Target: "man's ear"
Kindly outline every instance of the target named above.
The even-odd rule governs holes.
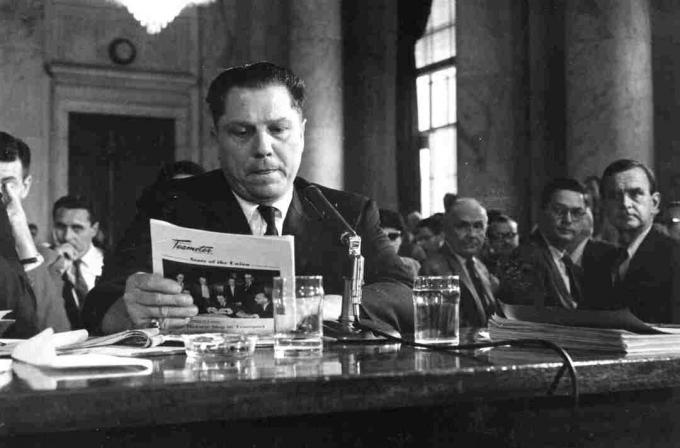
[[[654,208],[653,212],[654,216],[660,212],[660,207],[661,195],[659,191],[652,193],[651,198],[652,196],[652,203]]]
[[[98,233],[99,229],[99,222],[95,222],[92,226],[93,232],[94,230],[95,236]]]
[[[30,188],[32,184],[32,177],[29,173],[29,175],[25,176],[22,182],[23,182],[24,190],[21,198],[22,200],[26,198],[30,190]]]
[[[303,150],[304,148],[305,131],[306,127],[307,119],[305,118],[303,118],[301,124],[301,128],[300,133],[301,131],[301,135],[300,137],[303,144]]]

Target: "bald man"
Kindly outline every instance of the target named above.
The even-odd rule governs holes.
[[[471,198],[459,198],[452,205],[444,216],[443,225],[445,241],[439,251],[426,260],[421,270],[422,275],[459,275],[461,292],[460,311],[460,318],[461,326],[482,327],[487,325],[489,316],[495,311],[495,302],[494,291],[497,281],[490,273],[479,257],[485,241],[488,220],[485,208],[476,200]]]

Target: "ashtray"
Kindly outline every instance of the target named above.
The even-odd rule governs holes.
[[[221,356],[235,358],[241,358],[249,356],[254,352],[258,339],[257,335],[234,334],[228,333],[198,333],[196,334],[186,334],[182,335],[187,356],[191,357],[214,356]]]

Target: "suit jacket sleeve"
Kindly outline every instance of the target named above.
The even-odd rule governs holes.
[[[27,278],[23,267],[20,263],[16,252],[14,239],[12,235],[8,217],[4,204],[0,200],[0,309],[6,310],[10,309],[14,311],[13,316],[15,322],[7,331],[4,336],[9,337],[24,338],[29,337],[37,333],[36,298]]]
[[[368,200],[359,216],[355,228],[362,237],[362,251],[365,257],[365,285],[363,289],[362,308],[366,315],[375,322],[384,323],[402,333],[413,333],[413,316],[412,289],[414,278],[413,273],[392,248],[387,237],[381,230],[379,226],[379,214],[375,202]]]
[[[147,190],[145,194],[138,202],[137,213],[132,223],[128,228],[115,250],[106,254],[102,275],[100,281],[88,294],[83,308],[82,315],[85,328],[94,333],[99,333],[102,320],[108,310],[124,293],[127,277],[136,272],[152,272],[149,218],[161,217],[161,208],[154,202],[161,193],[155,190]]]

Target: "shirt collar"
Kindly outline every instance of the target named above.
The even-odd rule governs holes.
[[[234,196],[238,202],[248,222],[251,222],[255,213],[259,213],[257,209],[260,204],[249,201],[239,196],[237,193],[232,190]],[[285,220],[286,215],[292,201],[293,193],[293,188],[290,188],[287,192],[271,204],[270,205],[278,210],[281,214],[282,219]]]
[[[81,263],[83,265],[96,270],[99,265],[100,268],[103,263],[103,255],[99,249],[92,244],[90,244],[90,247],[80,259]]]
[[[651,230],[653,223],[652,223],[639,235],[633,240],[630,243],[626,249],[629,257],[627,258],[632,259],[642,242]]]
[[[542,237],[546,244],[554,260],[561,260],[563,257],[566,251],[565,250],[561,250],[553,246],[547,239],[541,231],[540,233],[541,237]]]
[[[583,255],[585,248],[585,246],[588,242],[590,238],[584,238],[577,246],[569,255],[575,265],[582,266],[582,261]]]

